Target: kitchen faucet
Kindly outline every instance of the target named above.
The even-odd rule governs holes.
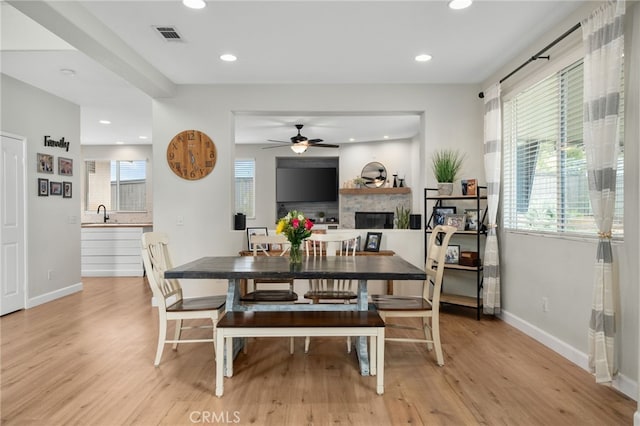
[[[106,206],[104,204],[100,204],[97,209],[97,213],[99,214],[101,206],[104,210],[104,223],[106,223],[109,218],[109,216],[107,214]]]

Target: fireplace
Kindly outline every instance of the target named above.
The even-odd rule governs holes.
[[[355,229],[393,229],[394,225],[394,212],[355,212]]]

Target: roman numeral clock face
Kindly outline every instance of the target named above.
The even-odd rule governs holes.
[[[191,180],[197,180],[206,176],[214,169],[217,158],[217,154],[215,144],[205,133],[195,130],[186,130],[179,133],[172,139],[167,148],[167,159],[169,166],[175,174],[184,179]]]

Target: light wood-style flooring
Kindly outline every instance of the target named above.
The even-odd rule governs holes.
[[[424,425],[632,425],[636,402],[608,387],[595,384],[591,375],[503,322],[487,316],[476,322],[474,310],[446,310],[441,318],[445,367],[437,367],[433,354],[417,344],[388,342],[386,347],[384,396],[375,395],[375,377],[360,377],[355,354],[346,354],[344,338],[312,338],[310,354],[303,353],[303,339],[297,339],[295,355],[289,355],[287,338],[252,340],[247,353],[236,358],[233,378],[225,380],[225,394],[221,399],[214,396],[215,368],[211,344],[184,344],[175,353],[167,346],[160,367],[153,367],[157,335],[157,310],[150,306],[151,293],[142,278],[85,278],[83,292],[28,310],[1,317],[1,425],[182,425],[203,424],[312,425],[337,424],[374,425],[409,424]]]

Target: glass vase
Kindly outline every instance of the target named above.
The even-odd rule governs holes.
[[[294,265],[303,263],[302,262],[302,253],[301,248],[299,243],[296,244],[292,243],[290,249],[289,257],[290,263],[290,264]]]

